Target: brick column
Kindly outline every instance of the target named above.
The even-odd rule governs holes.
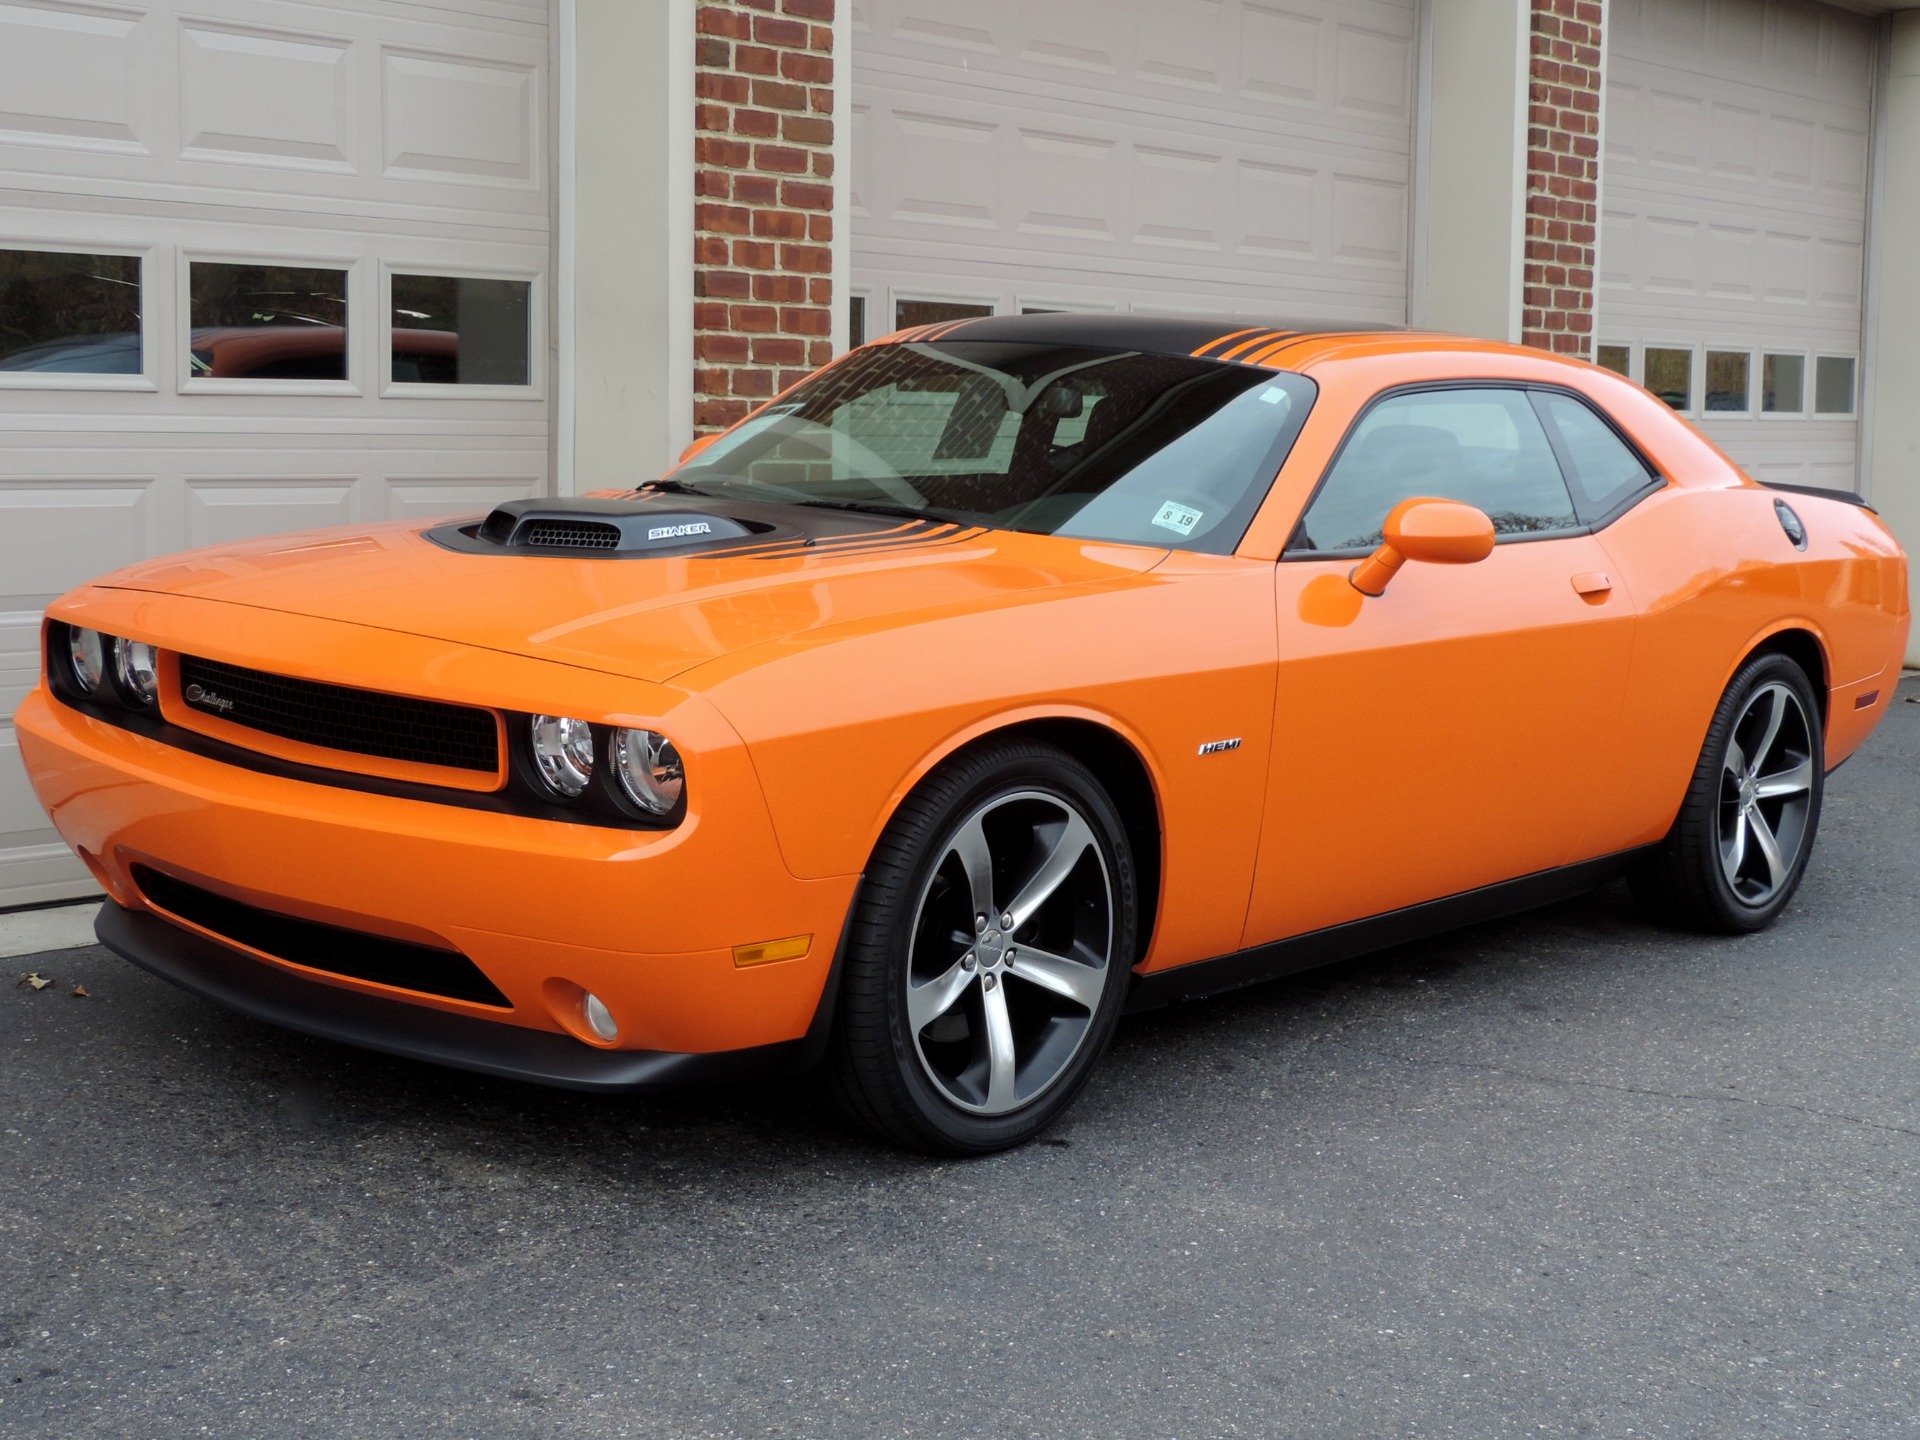
[[[694,412],[695,430],[704,433],[732,424],[764,400],[831,357],[833,154],[833,20],[836,0],[699,0],[696,18]]]
[[[1530,58],[1522,336],[1525,345],[1590,359],[1592,355],[1599,174],[1602,0],[1532,0]]]

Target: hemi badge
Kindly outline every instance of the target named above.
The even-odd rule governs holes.
[[[1229,739],[1218,740],[1204,743],[1199,747],[1198,754],[1204,756],[1238,749],[1243,742],[1239,736]]]

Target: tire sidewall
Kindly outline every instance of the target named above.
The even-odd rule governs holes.
[[[1137,920],[1137,882],[1124,824],[1100,782],[1068,753],[1033,741],[985,748],[935,772],[889,826],[875,853],[907,860],[903,883],[863,904],[849,962],[882,970],[878,996],[893,1060],[891,1077],[929,1148],[951,1153],[985,1154],[1019,1144],[1045,1129],[1072,1103],[1106,1049],[1123,1007],[1134,957]],[[985,1116],[963,1110],[946,1097],[925,1072],[906,1017],[906,970],[921,896],[955,831],[968,817],[1002,796],[1037,791],[1072,805],[1088,822],[1109,872],[1113,906],[1113,935],[1104,988],[1085,1037],[1063,1074],[1029,1104],[1007,1115]]]
[[[1750,932],[1766,928],[1794,898],[1811,857],[1823,806],[1825,770],[1824,718],[1815,690],[1801,666],[1785,655],[1766,654],[1748,662],[1735,677],[1716,713],[1710,739],[1710,761],[1697,802],[1708,808],[1710,843],[1703,858],[1706,882],[1715,906],[1730,929]],[[1720,779],[1736,725],[1757,690],[1771,683],[1782,683],[1792,690],[1804,710],[1808,725],[1812,776],[1806,827],[1784,883],[1765,903],[1755,906],[1737,896],[1720,863],[1718,817]]]

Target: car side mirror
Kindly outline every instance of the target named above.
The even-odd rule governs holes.
[[[715,432],[696,437],[681,454],[678,464],[684,464],[692,459],[714,441],[719,438],[720,432]]]
[[[1387,517],[1383,529],[1383,544],[1349,573],[1351,584],[1365,595],[1379,596],[1407,559],[1442,564],[1475,563],[1488,557],[1495,544],[1494,524],[1485,513],[1470,505],[1441,499],[1417,497],[1400,502]]]

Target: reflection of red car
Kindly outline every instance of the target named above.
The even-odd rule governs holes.
[[[344,327],[280,324],[267,326],[199,328],[190,333],[190,358],[193,376],[204,378],[347,379]],[[432,383],[458,383],[458,337],[457,333],[397,328],[392,332],[393,380]]]

